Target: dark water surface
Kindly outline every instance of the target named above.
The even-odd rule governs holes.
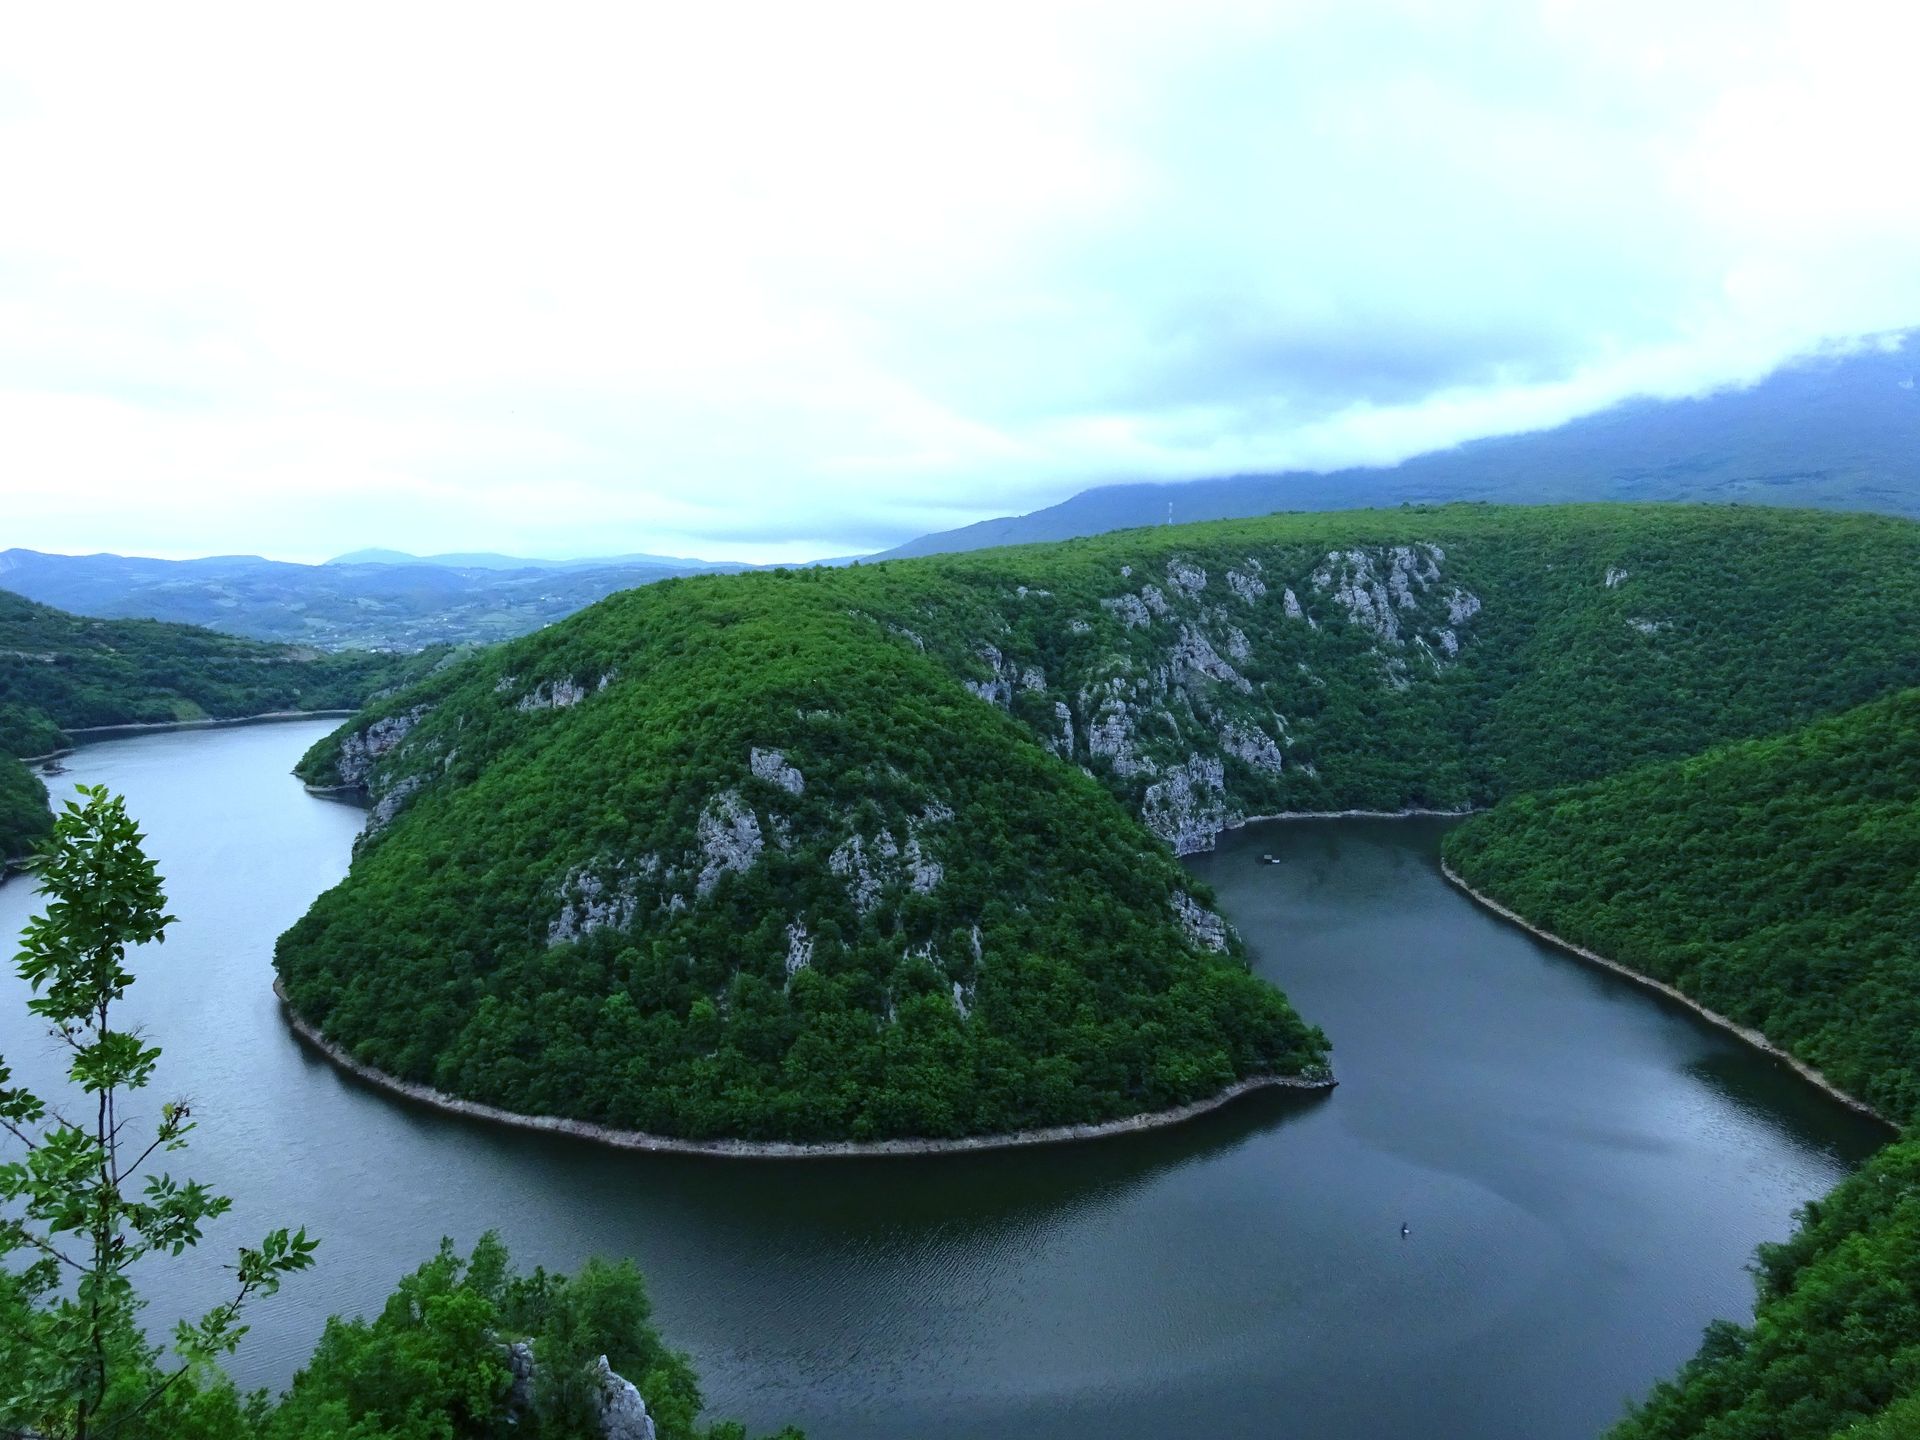
[[[1438,822],[1302,822],[1256,827],[1195,862],[1271,977],[1333,1037],[1341,1087],[1328,1097],[1264,1094],[1183,1128],[1076,1147],[914,1161],[750,1163],[626,1155],[443,1117],[372,1093],[307,1055],[285,1029],[269,989],[273,939],[344,872],[360,812],[306,795],[288,767],[333,721],[117,739],[78,752],[69,777],[125,792],[166,875],[178,923],[164,947],[138,956],[131,1008],[165,1047],[161,1090],[193,1096],[204,1125],[175,1173],[200,1176],[239,1197],[211,1234],[207,1260],[279,1223],[304,1223],[324,1238],[319,1269],[261,1308],[234,1368],[244,1384],[284,1384],[330,1312],[369,1309],[446,1234],[464,1245],[496,1226],[522,1262],[569,1268],[591,1253],[634,1256],[648,1274],[663,1330],[698,1363],[714,1413],[804,1424],[816,1440],[938,1440],[942,1437],[1301,1437],[1306,1440],[1566,1440],[1590,1436],[1691,1353],[1707,1320],[1749,1313],[1748,1255],[1883,1139],[1878,1129],[1672,1004],[1554,952],[1472,906],[1437,874]],[[37,1083],[58,1064],[23,1012],[10,964],[0,982],[0,1051]],[[150,1287],[156,1322],[214,1302],[220,1277],[183,1287],[176,1274]],[[28,881],[0,885],[0,934],[14,935],[34,904]]]

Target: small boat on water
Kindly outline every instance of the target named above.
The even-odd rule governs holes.
[[[1280,864],[1279,858],[1270,852],[1263,852],[1259,858],[1259,863],[1269,865]]]
[[[55,759],[47,759],[41,766],[41,773],[48,775],[57,775],[67,773],[68,768]]]

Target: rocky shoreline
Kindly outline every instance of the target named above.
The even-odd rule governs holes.
[[[1840,1088],[1817,1070],[1778,1046],[1763,1034],[1709,1008],[1676,987],[1549,932],[1469,885],[1456,871],[1442,861],[1441,870],[1445,878],[1481,906],[1566,953],[1606,969],[1664,995],[1757,1050],[1786,1064],[1804,1079],[1848,1107],[1899,1132],[1902,1128],[1865,1102]]]
[[[399,1079],[355,1059],[294,1010],[277,978],[272,986],[289,1026],[300,1040],[346,1072],[381,1089],[446,1112],[514,1128],[559,1134],[618,1149],[722,1158],[767,1160],[861,1158],[969,1153],[1101,1139],[1176,1125],[1221,1108],[1239,1098],[1264,1088],[1331,1091],[1337,1080],[1265,1075],[1238,1081],[1211,1097],[1179,1107],[1106,1121],[952,1139],[906,1139],[868,1142],[801,1142],[687,1139],[608,1127],[563,1117],[529,1115],[463,1099]]]

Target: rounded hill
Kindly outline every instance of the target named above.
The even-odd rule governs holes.
[[[276,962],[291,1007],[358,1063],[496,1108],[666,1135],[791,1141],[955,1137],[1115,1119],[1203,1100],[1249,1079],[1324,1075],[1325,1039],[1247,969],[1236,938],[1174,859],[1248,817],[1289,811],[1471,809],[1520,790],[1603,775],[1792,727],[1920,681],[1920,526],[1876,517],[1684,506],[1453,507],[1230,521],[879,565],[671,581],[616,596],[552,628],[446,669],[372,707],[302,760],[308,783],[364,791],[372,809],[351,873],[282,939]]]

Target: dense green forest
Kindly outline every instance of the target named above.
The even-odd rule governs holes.
[[[50,829],[53,822],[43,781],[12,756],[0,755],[0,875],[9,862],[23,859]]]
[[[686,1356],[667,1348],[653,1324],[645,1285],[631,1262],[588,1261],[576,1275],[516,1274],[498,1237],[487,1235],[463,1258],[444,1241],[440,1253],[403,1280],[375,1318],[329,1321],[310,1361],[277,1403],[254,1398],[234,1440],[434,1440],[439,1437],[518,1436],[531,1440],[601,1440],[603,1433],[595,1366],[602,1355],[615,1375],[634,1383],[659,1440],[747,1440],[744,1428],[734,1422],[699,1424],[703,1402],[696,1374]],[[537,1367],[517,1390],[505,1336],[523,1340]],[[201,1405],[219,1415],[230,1402],[217,1391]],[[218,1435],[205,1423],[185,1435]],[[802,1440],[791,1428],[773,1440]]]
[[[1667,982],[1779,1044],[1904,1126],[1920,1118],[1920,691],[1907,691],[1781,737],[1734,744],[1587,785],[1517,797],[1451,832],[1445,855],[1466,881],[1554,933]],[[1716,1326],[1697,1360],[1618,1431],[1619,1440],[1819,1440],[1920,1386],[1920,1141],[1902,1141],[1807,1212],[1798,1234],[1760,1255],[1758,1316],[1753,1327]]]
[[[681,1136],[795,1140],[944,1137],[1115,1117],[1210,1096],[1238,1078],[1318,1070],[1325,1045],[1247,965],[1178,864],[1093,781],[1035,746],[1016,722],[970,694],[937,664],[837,602],[834,588],[791,581],[736,587],[673,583],[629,594],[537,638],[490,652],[377,709],[375,721],[329,749],[323,779],[353,779],[368,762],[425,767],[436,780],[377,785],[376,823],[396,796],[412,802],[359,850],[353,880],[322,897],[280,944],[278,969],[293,1006],[379,1068],[487,1102]]]
[[[638,1391],[659,1440],[748,1440],[737,1421],[702,1422],[703,1395],[689,1358],[667,1346],[653,1323],[645,1282],[630,1262],[587,1261],[576,1274],[516,1273],[500,1240],[489,1234],[465,1257],[443,1242],[440,1252],[405,1277],[373,1317],[330,1318],[312,1354],[283,1395],[239,1393],[216,1366],[193,1367],[170,1385],[168,1360],[125,1323],[115,1324],[110,1353],[115,1372],[105,1432],[125,1440],[482,1440],[603,1440],[597,1360]],[[0,1271],[0,1361],[15,1367],[7,1378],[31,1381],[43,1357],[31,1307],[34,1297],[12,1272]],[[19,1391],[0,1388],[0,1434],[66,1435],[55,1415],[24,1411]],[[515,1375],[515,1343],[535,1361],[532,1375]],[[12,1427],[30,1414],[39,1428],[16,1432]],[[802,1440],[791,1427],[771,1440]],[[156,1392],[155,1398],[136,1411],[139,1397]]]
[[[1515,509],[1463,506],[1172,526],[1050,546],[849,568],[674,581],[621,596],[382,701],[302,760],[310,783],[364,787],[374,810],[351,874],[284,937],[276,960],[292,1004],[367,1063],[488,1103],[683,1135],[806,1138],[944,1135],[1118,1115],[1210,1094],[1235,1077],[1317,1068],[1322,1041],[1240,966],[1235,943],[1147,831],[1177,850],[1200,848],[1241,817],[1290,809],[1460,807],[1784,729],[1920,680],[1920,526],[1872,517],[1674,507]]]
[[[1732,745],[1583,786],[1518,797],[1454,830],[1445,842],[1447,859],[1469,883],[1555,934],[1676,986],[1709,1007],[1762,1033],[1902,1125],[1920,1118],[1920,740],[1920,691],[1908,691],[1780,737]]]
[[[355,709],[380,692],[422,677],[451,656],[446,650],[409,656],[355,652],[329,653],[238,639],[187,625],[138,620],[98,620],[69,614],[0,590],[0,861],[24,855],[48,826],[43,788],[13,757],[45,755],[67,745],[70,730],[96,726],[236,717],[283,710]]]

